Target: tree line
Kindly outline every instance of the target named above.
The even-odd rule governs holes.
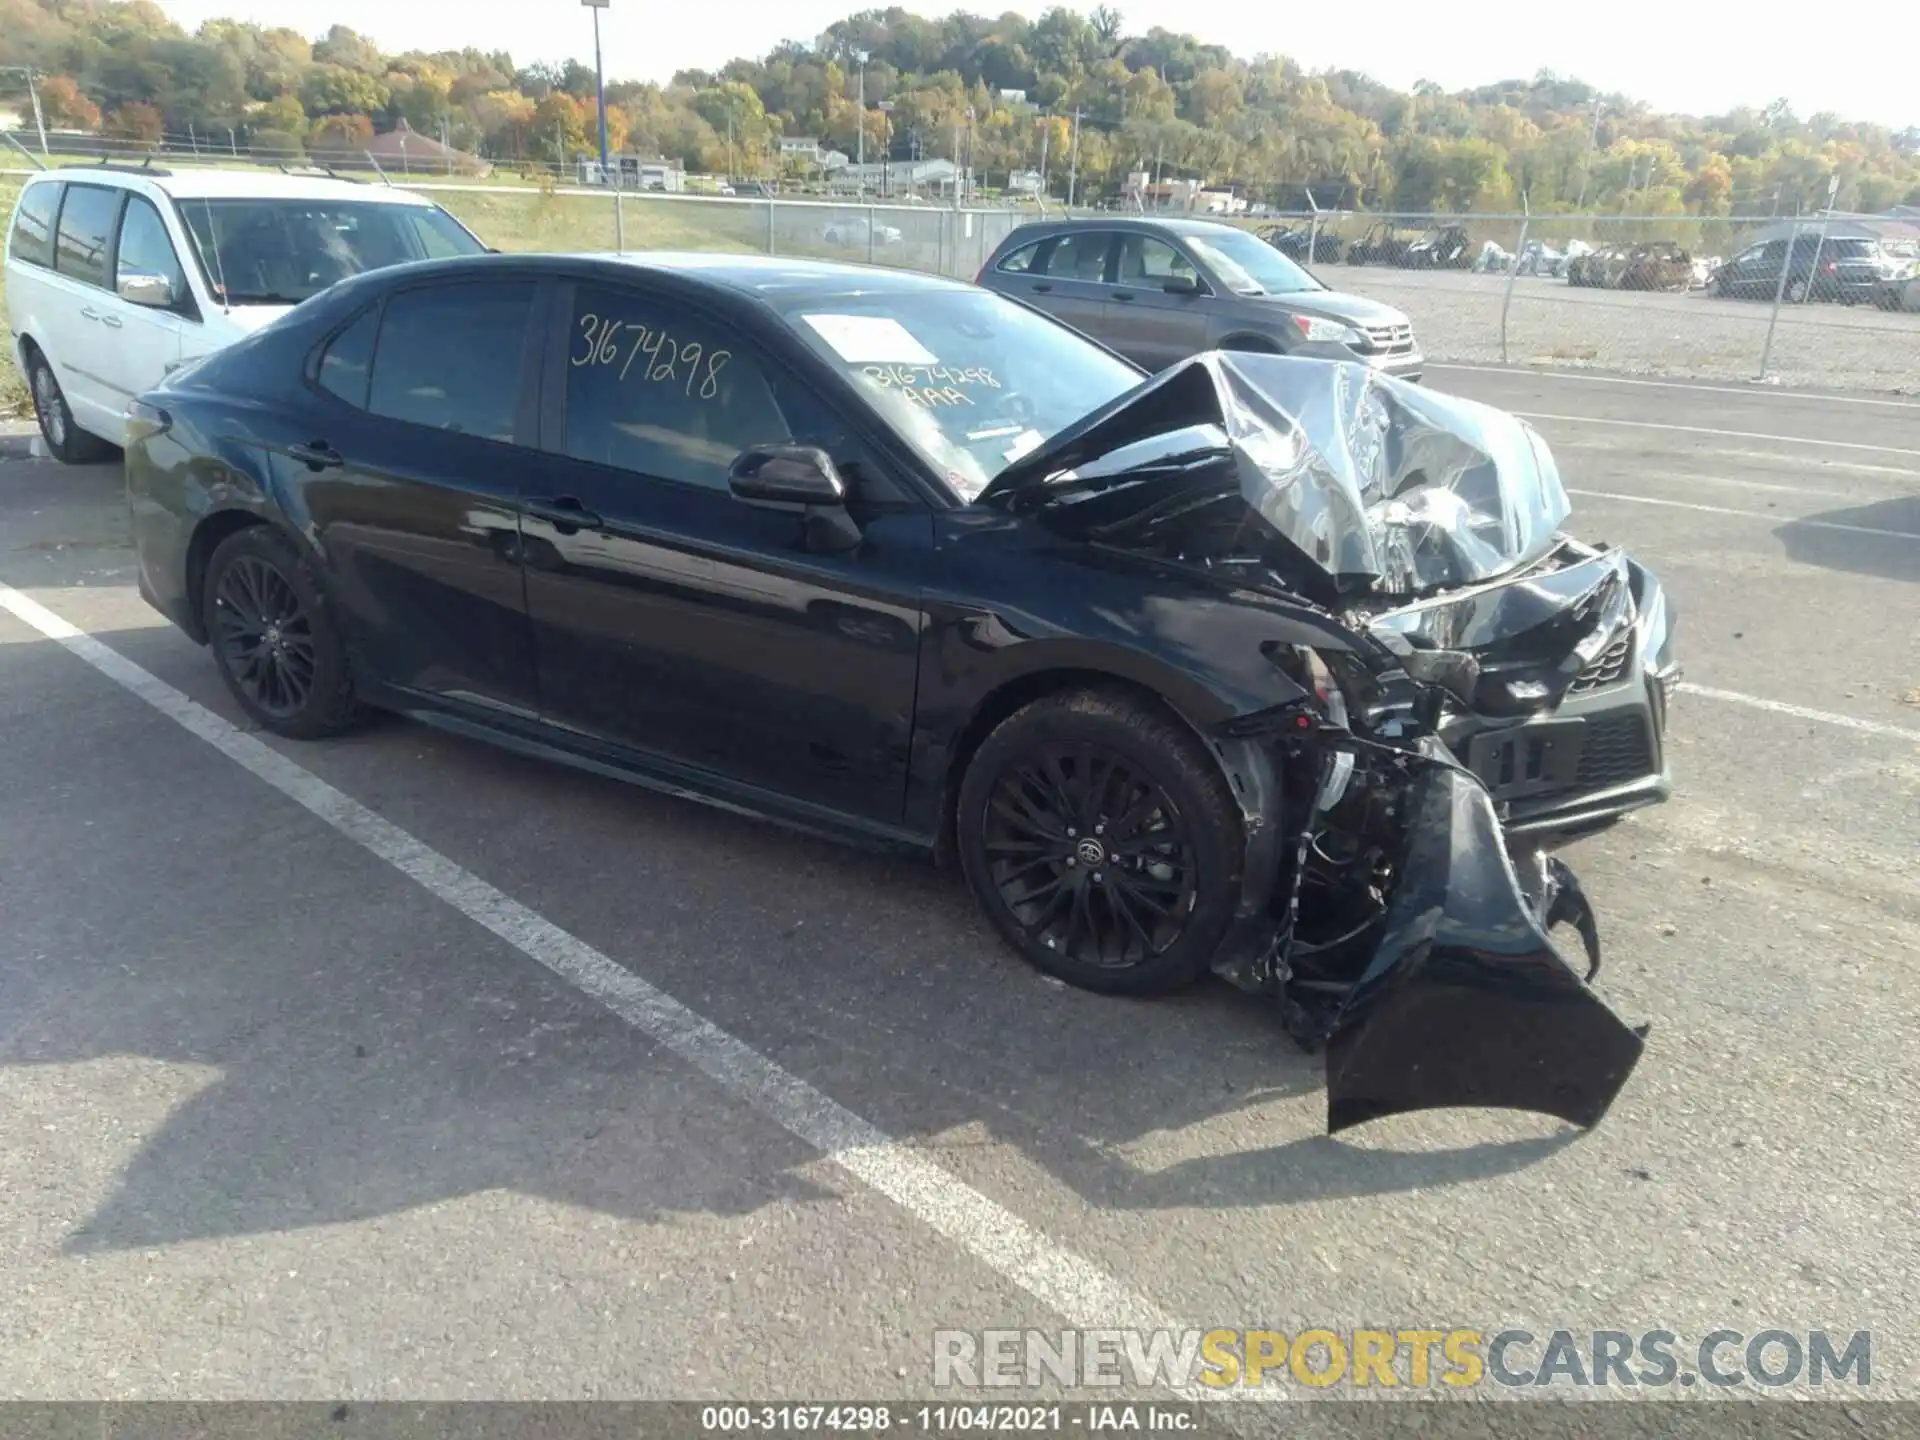
[[[1833,176],[1840,208],[1870,211],[1920,202],[1920,126],[1898,132],[1825,113],[1799,118],[1784,101],[1707,117],[1673,115],[1549,72],[1454,93],[1427,82],[1399,91],[1352,69],[1310,73],[1282,55],[1244,58],[1161,27],[1130,36],[1119,12],[1104,5],[1085,14],[1059,7],[1032,21],[1018,15],[920,17],[896,8],[854,14],[816,38],[659,84],[616,80],[607,85],[609,139],[614,149],[661,155],[701,172],[806,178],[812,160],[780,151],[781,136],[815,138],[831,149],[876,159],[957,159],[989,190],[1045,166],[1052,193],[1063,194],[1069,167],[1080,199],[1118,196],[1131,177],[1195,180],[1278,206],[1463,212],[1518,209],[1655,214],[1746,215],[1824,206]],[[517,65],[509,54],[468,49],[390,54],[343,25],[315,40],[293,29],[214,19],[188,35],[149,0],[0,0],[0,66],[33,67],[48,125],[138,144],[192,134],[268,158],[351,149],[400,124],[500,164],[564,164],[598,149],[594,72],[578,59]]]

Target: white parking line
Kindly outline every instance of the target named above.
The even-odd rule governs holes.
[[[1682,682],[1677,688],[1684,694],[1748,707],[1879,736],[1901,739],[1920,744],[1920,729],[1887,724],[1755,696]]]
[[[575,937],[11,587],[0,583],[0,606],[201,739],[456,910],[591,997],[875,1190],[1081,1328],[1181,1328],[1156,1306],[1074,1252],[1065,1249],[1008,1210]],[[1221,1392],[1187,1386],[1176,1393],[1189,1400],[1286,1398],[1280,1390]]]
[[[1920,457],[1920,449],[1821,439],[1809,437],[1672,424],[1666,423],[1525,411],[1509,412],[1526,419],[1647,429],[1843,449]]]
[[[1920,542],[1920,534],[1814,519],[1799,519],[1778,513],[1761,512],[1613,492],[1603,492],[1566,487],[1569,495],[1761,520],[1807,528],[1814,528]]]
[[[1780,389],[1762,385],[1743,387],[1630,378],[1511,366],[1491,366],[1430,362],[1427,369],[1503,375],[1513,377],[1536,378],[1706,393],[1759,397],[1767,400],[1788,399],[1905,409],[1920,409],[1920,402]]]

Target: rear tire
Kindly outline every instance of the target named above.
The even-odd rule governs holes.
[[[215,549],[206,567],[201,611],[218,668],[236,702],[260,727],[291,739],[317,739],[341,733],[361,721],[365,712],[355,694],[344,642],[312,564],[288,541],[264,525],[253,525],[228,536]]]
[[[1108,692],[1079,690],[1042,697],[1003,721],[982,744],[962,779],[957,799],[956,840],[962,870],[995,928],[1030,964],[1077,987],[1108,994],[1160,994],[1190,984],[1206,971],[1234,919],[1244,858],[1244,833],[1225,778],[1201,742],[1178,720],[1145,700]]]
[[[112,454],[114,449],[110,443],[79,428],[48,360],[38,349],[29,350],[28,381],[40,430],[50,455],[62,463],[72,465],[100,462]]]

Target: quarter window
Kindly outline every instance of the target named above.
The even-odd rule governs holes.
[[[1034,262],[1041,247],[1046,242],[1042,241],[1027,245],[1013,252],[1000,262],[997,268],[1004,273],[1027,273],[1033,269]]]
[[[53,232],[62,186],[56,183],[42,183],[27,187],[19,203],[12,232],[10,254],[15,260],[50,268],[54,262]]]
[[[403,291],[391,296],[385,306],[371,376],[369,407],[376,414],[416,424],[506,442],[513,440],[534,284],[527,282],[447,285]]]
[[[176,304],[185,298],[187,291],[184,273],[159,213],[149,201],[137,195],[129,195],[121,225],[116,257],[116,287],[129,276],[158,275],[169,281]]]
[[[671,305],[632,294],[581,287],[576,294],[566,361],[565,452],[572,457],[672,481],[725,489],[730,464],[743,449],[756,444],[800,439],[827,444],[834,438],[818,432],[833,422],[811,395],[776,377],[726,329]]]
[[[122,193],[116,190],[86,185],[69,185],[59,216],[56,252],[56,268],[58,272],[85,283],[104,288],[108,285],[107,258],[108,244]]]
[[[323,352],[318,371],[318,381],[321,387],[357,408],[366,409],[369,397],[369,386],[376,335],[379,327],[379,311],[377,307],[367,311],[333,338]]]

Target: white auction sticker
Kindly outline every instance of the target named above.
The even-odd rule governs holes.
[[[824,314],[802,317],[846,362],[857,364],[891,364],[917,367],[937,365],[937,358],[916,340],[904,326],[890,317]]]

